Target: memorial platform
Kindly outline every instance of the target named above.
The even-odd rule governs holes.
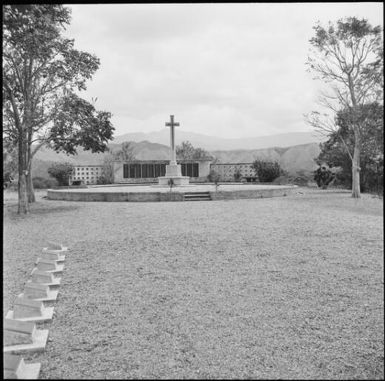
[[[110,186],[90,186],[85,189],[51,189],[47,190],[47,198],[51,200],[84,201],[128,202],[148,202],[171,201],[192,201],[191,195],[201,195],[205,194],[207,200],[253,199],[285,196],[296,190],[298,186],[288,185],[271,185],[249,184],[220,184],[217,190],[215,184],[205,184],[189,185],[173,187],[170,193],[169,186],[153,185],[120,185],[114,184]],[[198,197],[194,199],[199,201]]]

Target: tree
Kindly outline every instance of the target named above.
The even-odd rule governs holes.
[[[362,141],[360,163],[360,187],[361,191],[379,191],[382,183],[383,173],[384,139],[383,126],[383,106],[376,102],[360,107],[360,132]],[[342,170],[337,179],[346,185],[351,185],[352,179],[352,154],[354,147],[354,133],[349,127],[351,123],[351,115],[349,110],[341,110],[337,114],[335,123],[338,129],[333,133],[331,133],[328,140],[320,145],[321,151],[318,160],[326,162],[331,166],[340,166]]]
[[[208,152],[201,148],[194,148],[192,144],[188,141],[183,141],[180,146],[176,146],[176,155],[178,159],[183,160],[209,159],[213,158],[212,157]]]
[[[69,178],[70,176],[73,172],[74,166],[70,163],[65,162],[67,163],[55,163],[50,167],[48,169],[48,173],[57,180],[60,186],[68,186],[69,184]]]
[[[135,160],[135,156],[133,152],[134,148],[134,147],[131,142],[123,142],[121,146],[121,149],[119,150],[114,154],[115,160],[118,160],[128,162],[133,161]]]
[[[99,66],[99,59],[91,54],[74,49],[74,41],[61,36],[62,31],[70,21],[70,10],[62,5],[54,4],[31,4],[27,5],[3,5],[3,139],[18,147],[18,190],[19,196],[18,213],[29,213],[29,202],[34,202],[31,168],[32,160],[37,151],[45,145],[57,151],[63,151],[69,154],[76,154],[76,147],[80,146],[93,152],[103,152],[112,136],[114,129],[110,122],[111,113],[103,111],[97,111],[94,105],[80,98],[75,92],[86,90],[86,80],[90,79]]]
[[[112,184],[114,179],[114,170],[113,163],[115,160],[115,156],[108,150],[109,151],[105,156],[103,160],[102,172],[101,175],[97,181],[98,184]]]
[[[221,179],[221,177],[219,173],[212,169],[211,169],[208,176],[207,177],[208,181],[211,182],[218,183]]]
[[[253,167],[257,175],[260,182],[271,182],[280,176],[283,172],[278,162],[271,162],[257,159],[253,163]]]
[[[308,60],[309,69],[318,74],[320,79],[328,85],[328,91],[322,94],[321,103],[334,113],[340,110],[347,110],[351,116],[349,120],[349,129],[353,131],[354,145],[352,159],[352,197],[360,198],[360,164],[362,140],[361,131],[363,121],[360,114],[361,107],[366,104],[381,100],[383,96],[383,55],[381,29],[379,26],[373,27],[364,19],[360,20],[354,17],[349,17],[334,24],[330,22],[327,29],[318,24],[314,27],[315,35],[310,41],[312,48]],[[328,114],[322,115],[318,112],[313,112],[309,119],[310,124],[324,132],[336,132]]]
[[[215,189],[217,192],[219,185],[219,181],[220,183],[221,178],[220,174],[214,170],[210,170],[210,172],[208,176],[207,177],[209,182],[213,182],[215,185]]]
[[[314,173],[314,180],[316,181],[317,185],[323,189],[327,189],[328,185],[335,179],[335,174],[324,164],[322,164]]]
[[[8,186],[13,180],[17,176],[18,164],[17,149],[10,144],[4,142],[3,147],[3,188],[7,188]]]

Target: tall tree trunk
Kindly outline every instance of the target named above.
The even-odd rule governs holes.
[[[32,179],[32,163],[31,148],[31,144],[32,143],[28,142],[28,148],[27,157],[28,169],[27,167],[28,173],[26,178],[27,184],[28,203],[32,203],[36,201],[34,191]]]
[[[36,201],[32,179],[32,173],[30,168],[28,171],[27,179],[26,177],[27,185],[28,202],[30,203],[34,203]]]
[[[360,128],[358,122],[358,113],[357,102],[355,93],[353,80],[350,73],[348,75],[348,84],[352,102],[352,123],[354,134],[354,139],[355,141],[354,146],[354,150],[352,164],[352,198],[360,198],[360,169],[361,139]]]
[[[19,174],[18,179],[18,214],[29,214],[29,207],[27,190],[26,181],[26,158],[25,141],[25,137],[21,128],[21,132],[19,138],[18,146],[19,152],[18,151],[19,156],[18,161],[19,165],[18,170]]]
[[[27,191],[26,184],[26,177],[24,173],[20,174],[19,175],[18,181],[19,179],[18,188],[18,214],[28,214],[29,212],[29,207]]]
[[[357,126],[354,127],[355,142],[353,158],[352,163],[352,197],[355,198],[359,198],[361,197],[360,186],[360,156],[361,146],[360,131],[359,131]]]

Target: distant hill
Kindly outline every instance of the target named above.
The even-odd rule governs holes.
[[[81,148],[77,148],[77,155],[68,155],[61,152],[57,153],[49,148],[43,147],[36,154],[34,160],[64,162],[69,162],[75,165],[97,165],[103,163],[104,158],[108,153],[93,153],[90,151],[86,151]],[[145,160],[168,159],[170,150],[167,146],[146,141],[144,141],[139,143],[131,142],[134,154],[138,160]],[[113,151],[120,150],[121,144],[112,143],[107,146]]]
[[[254,161],[257,159],[262,159],[270,161],[277,161],[283,169],[293,174],[299,171],[303,171],[307,172],[315,170],[317,166],[313,159],[319,155],[320,152],[319,143],[312,143],[286,147],[278,147],[262,149],[250,150],[213,151],[211,151],[212,155],[217,158],[220,163],[231,163],[242,162],[249,163]]]
[[[283,169],[290,173],[294,173],[300,170],[307,171],[313,171],[316,167],[313,159],[318,156],[320,151],[318,143],[311,143],[285,147],[280,147],[246,150],[226,150],[208,151],[222,163],[252,162],[259,157],[271,161],[278,161]],[[78,154],[74,156],[56,152],[47,148],[43,148],[37,152],[33,161],[32,171],[34,177],[48,177],[47,171],[52,162],[69,162],[75,165],[101,165],[107,153],[94,154],[89,151],[78,149]],[[168,160],[170,153],[169,147],[161,144],[144,141],[138,143],[132,142],[134,156],[139,160]],[[121,145],[113,143],[108,146],[113,152],[119,149]]]
[[[32,163],[32,167],[33,177],[41,177],[48,178],[48,173],[47,171],[53,162],[68,162],[74,165],[101,165],[103,162],[105,157],[109,153],[93,153],[90,151],[86,151],[81,148],[77,148],[77,155],[68,155],[62,152],[56,153],[55,151],[45,147],[42,147],[36,154]],[[167,160],[170,156],[170,150],[168,146],[144,141],[139,143],[131,142],[133,149],[133,153],[138,160]],[[122,144],[117,144],[111,143],[108,146],[113,152],[119,150]]]
[[[274,147],[287,147],[297,145],[312,143],[319,143],[325,139],[321,137],[313,132],[295,132],[266,136],[231,139],[227,139],[219,137],[200,134],[177,128],[175,135],[176,144],[180,144],[183,141],[189,140],[194,147],[199,147],[209,151],[218,150],[255,149]],[[145,141],[167,145],[169,145],[169,129],[165,128],[159,131],[155,131],[148,133],[139,132],[129,133],[115,137],[112,143],[119,144],[128,141],[140,142]]]
[[[91,151],[86,151],[81,148],[77,148],[77,155],[68,155],[62,152],[57,153],[55,151],[45,147],[43,147],[35,154],[34,161],[38,160],[42,161],[59,162],[68,162],[74,164],[74,165],[79,164],[86,164],[93,165],[100,164],[103,160],[105,154],[102,153],[96,154],[91,153]]]

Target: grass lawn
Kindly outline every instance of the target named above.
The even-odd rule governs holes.
[[[4,193],[4,273],[3,316],[13,305],[14,298],[23,290],[37,256],[48,240],[61,242],[69,248],[53,321],[41,326],[49,329],[49,341],[44,353],[24,356],[26,361],[42,362],[40,379],[208,378],[247,379],[384,379],[383,200],[366,194],[359,200],[352,199],[349,192],[303,189],[294,195],[280,198],[201,202],[141,203],[48,201],[39,193],[29,216],[16,215],[16,198],[10,193]]]

